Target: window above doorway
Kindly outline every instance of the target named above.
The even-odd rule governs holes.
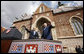
[[[44,12],[44,6],[41,6],[40,9],[40,13]]]

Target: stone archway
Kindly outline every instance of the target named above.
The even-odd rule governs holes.
[[[50,21],[44,18],[42,18],[38,20],[36,24],[36,26],[40,32],[41,34],[42,32],[42,27],[43,23],[48,23],[49,22],[50,24]]]
[[[40,17],[36,19],[34,23],[32,25],[31,29],[35,28],[34,27],[38,28],[38,30],[42,28],[40,26],[39,28],[37,27],[41,25],[45,22],[50,22],[52,24],[50,25],[55,24],[54,21],[51,21],[50,18],[49,18],[45,16],[40,16]],[[51,28],[51,32],[52,34],[53,40],[57,40],[56,29],[57,28],[53,28],[52,30]],[[40,23],[39,24],[39,22],[40,22]]]
[[[47,20],[51,23],[54,21],[51,21],[48,17],[44,16],[40,16],[40,17],[36,19],[34,23],[33,23],[31,28],[32,30],[34,26],[35,28],[38,20],[39,21],[42,17],[43,18]]]

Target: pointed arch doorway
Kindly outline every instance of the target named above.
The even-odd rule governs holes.
[[[50,21],[44,18],[42,18],[38,20],[36,24],[36,26],[42,35],[42,30],[43,26],[41,26],[45,23],[50,23]]]
[[[42,27],[43,23],[49,23],[47,22],[51,23],[52,26],[53,22],[54,21],[49,20],[51,19],[45,16],[40,16],[40,17],[35,20],[35,21],[32,25],[31,29],[33,29],[35,26],[38,30],[38,32],[39,30],[42,36]],[[56,29],[57,28],[53,28],[52,30],[51,28],[51,35],[52,33],[53,40],[57,40]]]

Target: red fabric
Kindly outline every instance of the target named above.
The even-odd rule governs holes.
[[[56,53],[62,53],[62,49],[61,45],[55,45]],[[61,49],[61,51],[57,51],[57,49]]]
[[[28,47],[29,50],[31,45],[33,50],[35,48],[36,48],[35,53],[38,53],[38,45],[36,44],[27,44],[25,45],[25,49],[24,53],[28,53],[26,51]]]

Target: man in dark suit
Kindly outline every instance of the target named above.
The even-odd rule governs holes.
[[[22,35],[20,31],[14,26],[16,25],[12,25],[12,27],[10,27],[10,28],[5,30],[5,31],[1,33],[1,39],[4,40],[21,40],[22,39]]]
[[[26,27],[25,30],[28,30],[26,31],[30,33],[29,39],[38,39],[39,38],[38,33],[36,30],[36,28],[33,28],[33,30],[29,31]]]
[[[47,25],[47,23],[44,23],[43,26],[44,26],[42,35],[42,39],[54,40],[53,39],[51,35],[51,28],[55,28],[50,24],[51,25]]]

